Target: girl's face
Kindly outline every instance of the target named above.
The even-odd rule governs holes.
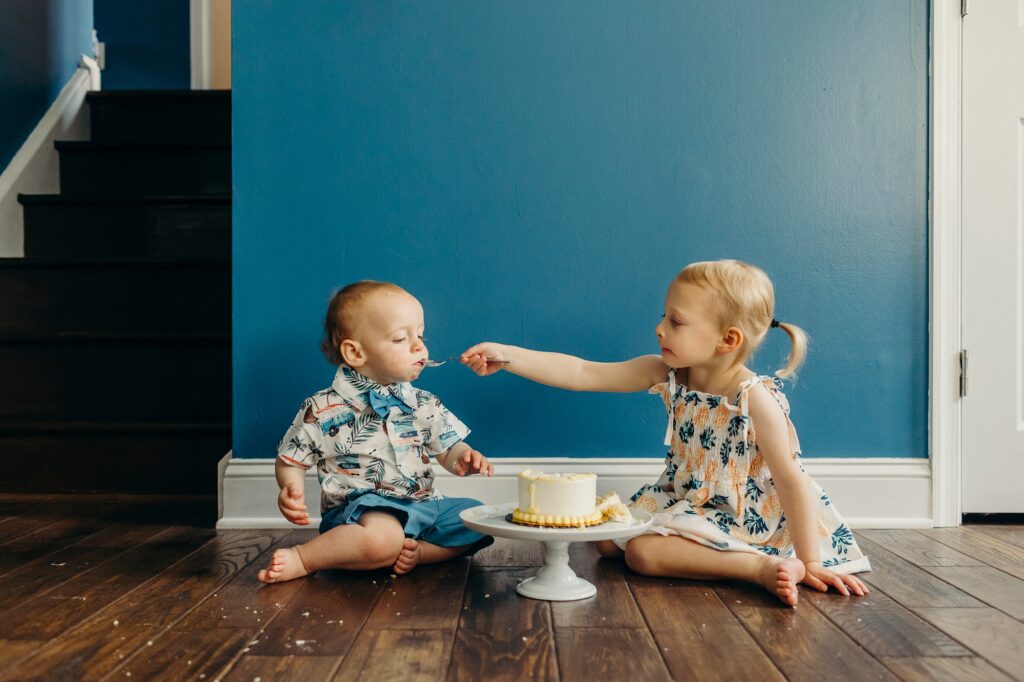
[[[723,331],[718,326],[714,310],[713,294],[704,288],[687,282],[673,281],[668,289],[664,306],[664,316],[654,330],[661,346],[662,359],[668,366],[676,368],[691,367],[707,361],[714,357],[720,343],[723,339]]]

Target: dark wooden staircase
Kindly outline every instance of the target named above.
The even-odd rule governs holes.
[[[25,257],[0,260],[0,492],[213,495],[216,491],[216,463],[230,449],[231,391],[231,168],[229,91],[109,91],[88,94],[92,140],[55,143],[60,156],[60,195],[20,195],[24,211]]]

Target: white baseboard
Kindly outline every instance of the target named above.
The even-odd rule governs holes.
[[[59,192],[59,158],[54,146],[54,140],[79,140],[88,138],[88,115],[84,104],[86,92],[99,88],[99,71],[94,60],[83,55],[81,65],[74,73],[0,176],[0,257],[24,257],[23,209],[18,200],[18,193],[47,194]]]
[[[931,474],[928,460],[904,458],[809,458],[803,460],[805,468],[826,490],[852,528],[932,528]],[[662,458],[606,458],[584,459],[520,458],[494,458],[495,474],[492,478],[472,477],[458,478],[436,465],[436,487],[443,495],[475,498],[487,504],[515,501],[517,494],[516,473],[528,467],[555,472],[590,472],[598,474],[598,490],[615,490],[621,497],[628,498],[642,485],[655,481],[664,468]],[[221,473],[220,492],[221,517],[216,526],[221,529],[294,528],[278,512],[276,503],[278,488],[274,475],[274,459],[230,459]],[[319,522],[319,486],[312,469],[306,478],[306,500],[314,529]]]

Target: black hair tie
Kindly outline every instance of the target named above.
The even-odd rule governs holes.
[[[771,321],[770,326],[772,328],[777,328],[780,326],[780,322],[778,320],[773,318]]]

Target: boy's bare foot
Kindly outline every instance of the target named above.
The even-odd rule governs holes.
[[[421,550],[417,541],[411,538],[406,538],[403,544],[403,547],[399,554],[393,567],[394,572],[399,575],[408,573],[416,567],[421,559]]]
[[[292,547],[275,550],[272,555],[270,563],[267,568],[259,571],[258,578],[261,582],[268,583],[282,582],[306,576],[308,572],[302,562],[296,549]]]
[[[806,570],[802,562],[796,558],[768,560],[761,572],[761,584],[771,593],[777,596],[784,604],[796,607],[798,600],[797,586],[804,577]]]

